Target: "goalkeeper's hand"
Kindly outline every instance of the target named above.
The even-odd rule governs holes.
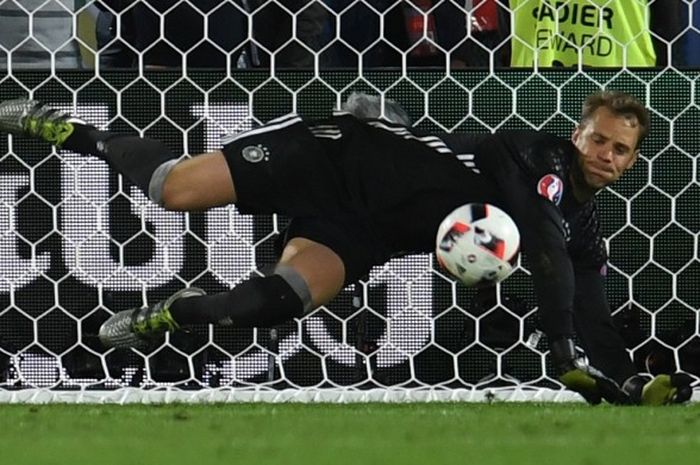
[[[385,99],[382,106],[382,100],[379,96],[356,92],[353,92],[341,106],[342,110],[348,112],[361,119],[378,119],[383,117],[390,122],[408,127],[412,126],[411,118],[403,107],[395,101],[390,99]]]
[[[687,401],[691,398],[693,390],[691,386],[693,379],[691,376],[685,373],[677,373],[673,374],[661,374],[654,377],[642,374],[636,375],[628,379],[623,385],[623,389],[629,397],[630,403],[642,405],[665,405],[683,403]]]
[[[596,405],[601,403],[603,399],[611,403],[629,403],[628,394],[612,379],[608,377],[600,371],[586,363],[583,358],[577,356],[574,344],[571,339],[561,339],[550,344],[552,358],[559,375],[558,379],[565,387],[580,394],[589,404]]]

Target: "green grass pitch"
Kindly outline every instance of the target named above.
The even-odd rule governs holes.
[[[634,407],[589,406],[581,404],[498,403],[494,404],[432,403],[428,404],[263,404],[161,405],[0,405],[0,463],[8,465],[103,465],[160,464],[164,465],[261,464],[307,465],[413,464],[595,465],[700,464],[700,404],[656,408]]]

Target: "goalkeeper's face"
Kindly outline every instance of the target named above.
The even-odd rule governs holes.
[[[572,140],[579,152],[578,164],[584,181],[588,188],[595,190],[601,189],[611,184],[620,178],[624,172],[632,167],[638,157],[638,151],[637,147],[640,133],[639,125],[635,118],[617,115],[604,107],[600,107],[587,119],[582,122],[572,135]]]

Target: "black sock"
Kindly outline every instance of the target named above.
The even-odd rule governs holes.
[[[240,284],[230,291],[207,296],[184,298],[176,301],[170,309],[172,316],[179,325],[187,325],[200,323],[231,324],[237,327],[271,327],[303,315],[303,304],[301,299],[288,283],[278,275],[273,275],[268,277],[251,279]]]
[[[114,134],[108,131],[101,131],[91,126],[79,124],[74,124],[74,132],[61,147],[78,153],[94,155],[106,161],[112,168],[121,173],[148,196],[150,181],[154,171],[165,162],[177,158],[162,142],[156,140],[129,135]]]
[[[107,131],[101,131],[90,125],[76,123],[72,123],[74,128],[73,132],[63,144],[61,148],[70,150],[82,154],[91,154],[96,155],[98,150],[96,145],[98,141],[102,141],[108,138],[112,134]]]

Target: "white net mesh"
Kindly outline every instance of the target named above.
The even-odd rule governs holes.
[[[679,28],[654,30],[659,69],[533,70],[503,68],[513,39],[504,1],[482,3],[493,10],[474,10],[481,2],[358,0],[243,2],[226,1],[104,2],[98,4],[66,0],[0,1],[1,99],[30,96],[77,113],[95,125],[161,139],[175,151],[191,155],[219,148],[219,138],[293,111],[309,117],[325,116],[353,91],[364,91],[399,101],[421,129],[488,132],[501,128],[538,128],[566,136],[576,122],[582,97],[604,86],[635,93],[651,108],[654,132],[642,148],[642,158],[626,180],[599,195],[611,259],[607,287],[615,317],[639,371],[657,373],[681,369],[700,377],[700,304],[699,135],[700,73],[694,69],[700,16],[694,3],[679,1]],[[341,293],[331,305],[275,329],[241,329],[203,326],[170,336],[163,345],[150,352],[104,350],[96,338],[97,328],[112,312],[160,300],[185,285],[197,285],[211,293],[226,290],[275,261],[274,243],[287,218],[239,215],[233,206],[189,215],[165,212],[95,158],[80,156],[25,139],[1,137],[0,146],[0,401],[280,401],[574,399],[554,378],[545,341],[538,341],[536,307],[525,263],[492,294],[464,288],[444,277],[431,256],[414,256],[393,260]],[[157,37],[147,37],[148,24],[157,24]],[[459,19],[452,30],[444,16]]]

